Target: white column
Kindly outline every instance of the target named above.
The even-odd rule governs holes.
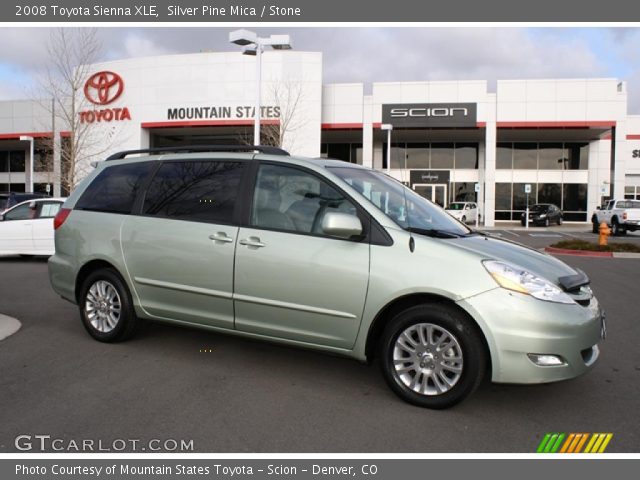
[[[485,153],[484,176],[482,189],[484,189],[484,218],[485,226],[495,226],[495,182],[496,160],[497,129],[496,114],[496,94],[488,94],[487,111],[487,117],[485,137]]]

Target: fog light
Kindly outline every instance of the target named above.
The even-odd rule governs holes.
[[[535,364],[539,366],[556,366],[567,365],[566,361],[561,357],[556,355],[544,354],[535,354],[529,353],[527,355],[531,361]]]

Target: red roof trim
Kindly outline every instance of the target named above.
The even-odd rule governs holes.
[[[14,133],[0,134],[0,139],[19,139],[20,136],[27,136],[35,138],[39,138],[50,137],[52,134],[52,132],[27,132],[23,133]]]
[[[626,137],[627,140],[640,140],[640,134],[627,134]]]
[[[350,130],[359,129],[359,130],[363,129],[363,123],[322,123],[321,127],[323,131],[324,130]]]

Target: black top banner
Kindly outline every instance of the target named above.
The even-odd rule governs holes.
[[[446,2],[405,0],[364,2],[360,0],[183,0],[91,0],[18,0],[0,4],[0,22],[54,22],[58,23],[91,22],[133,22],[137,23],[156,22],[361,22],[594,22],[630,22],[640,18],[640,5],[626,0],[609,0],[604,8],[600,0],[584,0],[579,3],[553,0],[538,0],[534,2],[515,2],[511,0],[455,0]]]

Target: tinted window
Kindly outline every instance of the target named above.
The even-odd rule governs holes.
[[[136,197],[145,179],[155,164],[151,162],[140,162],[131,164],[111,166],[104,169],[92,182],[79,200],[76,208],[86,210],[128,214],[131,210]]]
[[[356,208],[340,193],[328,184],[317,177],[298,169],[271,165],[262,165],[259,171],[254,196],[251,222],[253,226],[305,233],[322,234],[322,221],[326,213],[337,212],[356,214]]]
[[[182,220],[215,223],[232,223],[234,209],[240,186],[244,164],[240,162],[220,161],[190,161],[186,162],[172,162],[164,163],[158,170],[151,183],[147,192],[143,208],[144,214]]]
[[[29,203],[24,204],[20,205],[5,213],[4,219],[7,221],[10,220],[25,220],[30,219],[35,217],[36,210],[30,208]]]

